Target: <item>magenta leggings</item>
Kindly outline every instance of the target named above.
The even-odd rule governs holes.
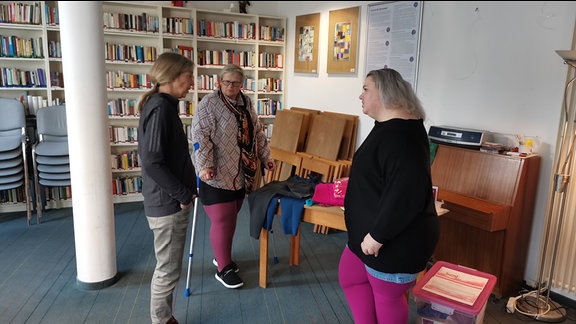
[[[339,283],[343,290],[352,313],[355,324],[397,324],[408,323],[408,304],[404,293],[412,286],[413,282],[402,284],[393,283],[376,278],[368,273],[364,264],[357,256],[346,247],[342,254],[339,265]]]
[[[203,206],[206,212],[211,221],[210,234],[210,239],[215,259],[218,263],[218,271],[222,271],[223,268],[232,262],[232,249],[233,237],[235,232],[237,220],[237,215],[241,208],[243,203],[243,199],[234,201]]]

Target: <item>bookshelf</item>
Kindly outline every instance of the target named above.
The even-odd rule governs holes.
[[[154,2],[103,1],[102,5],[106,79],[107,85],[107,106],[110,128],[110,157],[113,163],[112,173],[115,203],[143,200],[139,188],[141,184],[140,170],[138,164],[125,164],[126,160],[135,163],[132,158],[137,149],[137,131],[134,139],[130,133],[138,124],[137,102],[139,98],[151,85],[146,75],[157,56],[166,51],[175,51],[191,58],[195,63],[195,84],[186,97],[180,101],[180,113],[188,135],[194,109],[203,96],[217,89],[219,73],[226,63],[235,63],[243,67],[248,79],[244,86],[244,92],[252,101],[270,137],[276,109],[283,109],[285,72],[284,67],[286,18],[204,10],[192,8],[167,6]],[[38,85],[18,86],[0,85],[0,96],[5,97],[30,99],[31,105],[45,106],[64,102],[64,80],[62,66],[58,12],[58,1],[29,1],[15,2],[0,1],[1,6],[15,6],[26,5],[33,9],[35,19],[26,22],[18,21],[0,21],[0,35],[34,40],[38,44],[36,54],[21,56],[0,55],[0,64],[1,69],[43,71],[44,82]],[[61,202],[49,202],[47,208],[58,208],[63,206]],[[0,213],[6,209],[0,204]]]
[[[137,79],[148,71],[157,55],[167,51],[179,52],[195,62],[195,84],[186,97],[180,101],[180,114],[188,135],[195,107],[205,95],[217,89],[218,75],[225,64],[234,63],[243,67],[247,78],[243,92],[251,98],[270,137],[276,109],[281,109],[284,101],[284,68],[286,19],[282,17],[273,17],[224,12],[132,2],[105,1],[103,5],[105,46],[124,52],[129,48],[140,46],[151,48],[153,54],[141,59],[122,56],[115,58],[111,54],[106,60],[106,73],[113,73],[106,79],[115,80],[128,74]],[[115,203],[142,199],[137,186],[141,183],[139,165],[122,164],[137,148],[137,140],[128,139],[128,131],[138,125],[138,115],[134,108],[140,95],[148,89],[149,81],[145,80],[134,87],[125,84],[108,84],[108,107],[111,130],[111,157],[113,165],[113,188],[131,188],[126,192],[120,192],[114,196]],[[115,138],[116,133],[125,134]]]
[[[27,115],[34,115],[37,110],[42,107],[63,102],[64,97],[61,59],[59,55],[60,42],[59,37],[58,21],[53,19],[53,9],[58,1],[22,1],[18,2],[0,1],[0,40],[2,45],[0,49],[0,97],[20,99],[24,103]],[[0,192],[0,212],[14,212],[25,211],[26,207],[23,201],[24,193],[23,188]],[[30,139],[36,138],[33,134],[29,134]]]

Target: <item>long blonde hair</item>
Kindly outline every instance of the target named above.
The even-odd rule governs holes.
[[[180,54],[171,52],[165,52],[157,58],[149,73],[150,79],[154,87],[142,95],[138,103],[138,110],[140,113],[143,109],[145,104],[151,95],[159,91],[159,86],[173,81],[183,73],[188,72],[193,72],[194,64],[191,60]]]
[[[385,104],[387,108],[403,110],[408,113],[415,116],[420,119],[425,119],[425,113],[420,101],[409,82],[403,79],[400,73],[393,69],[387,68],[382,68],[384,69],[373,70],[368,73],[366,77],[371,77],[380,93],[381,101]]]

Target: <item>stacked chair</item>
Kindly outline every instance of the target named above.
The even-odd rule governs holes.
[[[16,99],[0,98],[0,191],[10,190],[24,187],[24,194],[23,198],[26,204],[27,218],[28,226],[31,222],[31,205],[28,170],[27,155],[27,144],[25,111],[22,103]]]
[[[71,181],[69,159],[68,139],[67,134],[66,109],[64,105],[58,105],[39,109],[37,113],[37,125],[38,141],[33,146],[32,150],[36,196],[36,204],[38,223],[41,219],[43,210],[45,206],[46,198],[43,191],[46,187],[71,186]]]

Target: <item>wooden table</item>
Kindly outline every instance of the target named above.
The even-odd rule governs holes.
[[[344,219],[344,212],[341,207],[335,206],[328,206],[326,207],[315,205],[313,206],[305,206],[303,211],[302,222],[306,222],[321,225],[340,230],[346,231],[346,227]],[[259,284],[261,288],[266,288],[267,284],[268,239],[268,231],[262,227],[260,234],[260,258]],[[298,229],[297,235],[291,237],[290,246],[290,266],[299,266],[300,235],[301,237],[300,226]]]

